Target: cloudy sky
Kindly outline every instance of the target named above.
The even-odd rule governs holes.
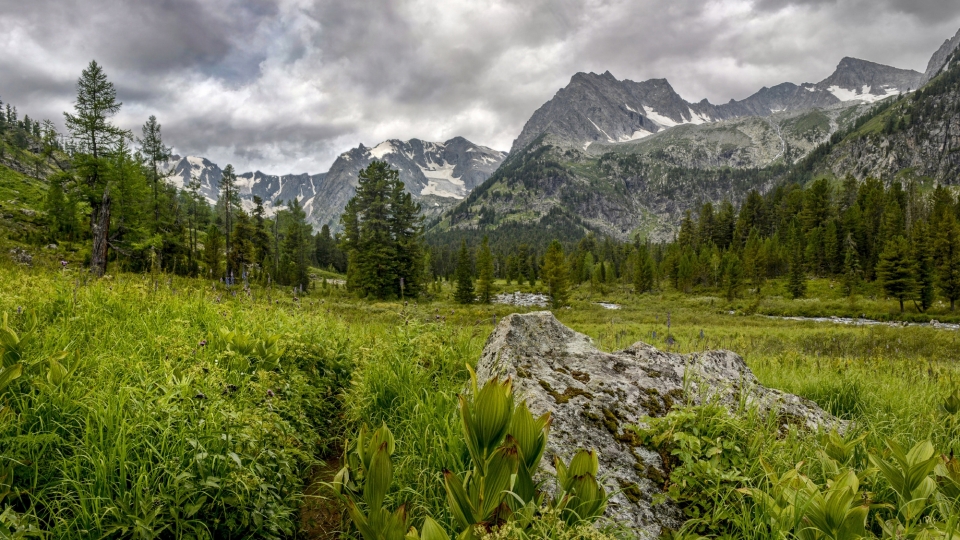
[[[0,0],[0,98],[35,118],[49,118],[62,125],[62,111],[71,109],[76,78],[92,58],[104,66],[124,105],[117,123],[135,131],[153,113],[163,125],[164,140],[180,154],[203,155],[222,165],[231,162],[240,170],[258,169],[275,174],[326,171],[336,155],[361,143],[371,146],[387,138],[445,140],[457,135],[506,151],[528,117],[578,71],[611,72],[620,79],[667,78],[687,101],[742,99],[762,87],[785,82],[816,82],[828,76],[841,58],[847,55],[923,72],[931,54],[960,28],[960,13],[955,0],[391,0]]]

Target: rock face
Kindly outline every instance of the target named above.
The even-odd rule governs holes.
[[[938,75],[947,65],[948,61],[953,53],[960,47],[960,29],[953,38],[945,40],[943,44],[934,54],[929,61],[925,72],[920,81],[920,86],[924,85]]]
[[[600,472],[606,481],[608,493],[616,493],[609,502],[607,516],[635,530],[641,538],[656,538],[664,527],[676,528],[681,524],[682,513],[671,504],[651,505],[652,497],[661,490],[665,475],[659,455],[652,450],[631,445],[623,433],[626,426],[640,423],[645,416],[664,416],[673,405],[688,399],[695,402],[710,394],[733,404],[746,392],[746,400],[767,411],[776,411],[784,423],[806,426],[811,429],[840,422],[810,401],[760,386],[740,356],[728,351],[714,351],[686,355],[664,352],[640,342],[618,353],[606,353],[597,349],[590,338],[563,325],[548,311],[514,315],[505,317],[488,340],[477,368],[480,384],[492,377],[513,377],[517,394],[536,416],[551,411],[553,421],[548,446],[542,466],[547,473],[553,473],[552,462],[554,454],[568,460],[578,448],[597,448],[600,458]],[[684,380],[690,391],[685,399]]]

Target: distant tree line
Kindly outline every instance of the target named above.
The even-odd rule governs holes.
[[[163,142],[161,126],[153,115],[144,123],[139,137],[112,124],[110,119],[121,110],[115,89],[98,63],[92,61],[77,81],[77,96],[73,112],[64,113],[69,136],[61,137],[50,122],[40,124],[26,117],[18,121],[16,110],[8,104],[0,122],[4,142],[15,141],[17,132],[28,138],[21,155],[9,157],[18,163],[34,161],[44,165],[48,187],[45,199],[46,226],[38,242],[87,242],[90,246],[89,264],[92,274],[103,276],[109,263],[132,272],[159,271],[240,282],[245,280],[308,287],[310,265],[342,272],[346,271],[346,256],[326,225],[315,235],[298,200],[266,202],[257,197],[245,208],[241,202],[232,165],[225,166],[216,204],[211,204],[202,192],[198,178],[179,189],[167,181],[170,150]]]

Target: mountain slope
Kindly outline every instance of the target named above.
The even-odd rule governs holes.
[[[459,238],[503,237],[502,231],[523,229],[525,237],[539,243],[555,238],[571,241],[589,230],[627,240],[637,234],[655,240],[671,239],[684,213],[706,202],[739,204],[751,190],[766,191],[784,181],[804,181],[816,175],[866,177],[926,176],[942,182],[956,182],[960,152],[960,102],[955,95],[960,84],[952,78],[953,65],[921,91],[914,92],[924,74],[845,57],[830,76],[815,84],[785,84],[762,89],[746,99],[715,106],[705,100],[694,104],[680,98],[666,80],[619,81],[611,74],[578,74],[530,118],[502,167],[464,201],[440,218],[428,233],[432,243],[444,244]],[[933,59],[930,65],[950,64],[950,58]]]
[[[683,100],[665,79],[653,79],[639,83],[628,80],[619,81],[608,71],[601,75],[582,73],[575,74],[569,83],[533,114],[512,146],[511,153],[525,147],[542,133],[550,133],[561,146],[585,148],[594,143],[615,143],[641,139],[665,129],[684,124],[700,124],[753,116],[763,117],[786,111],[802,111],[854,102],[871,102],[916,88],[922,76],[919,72],[894,68],[858,59],[843,58],[832,75],[818,83],[799,85],[784,83],[771,88],[763,88],[744,100],[715,105],[706,100],[694,104]]]
[[[950,57],[960,46],[960,29],[953,38],[945,40],[942,46],[932,56],[920,81],[920,86],[925,85],[940,73],[946,66]]]
[[[331,167],[317,191],[308,219],[316,225],[328,225],[336,231],[339,227],[339,217],[358,184],[358,172],[375,160],[385,161],[399,171],[401,179],[410,193],[421,202],[424,216],[434,216],[461,200],[495,171],[506,157],[505,153],[474,144],[460,136],[442,143],[436,143],[413,139],[408,141],[388,140],[370,149],[362,145],[340,155]]]

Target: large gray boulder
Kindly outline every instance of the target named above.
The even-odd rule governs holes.
[[[578,448],[596,448],[600,455],[600,475],[605,477],[608,492],[616,492],[609,502],[607,516],[636,531],[640,538],[657,538],[663,527],[678,528],[683,517],[679,509],[669,503],[652,506],[652,497],[663,489],[665,474],[660,456],[652,450],[636,445],[624,431],[625,426],[640,424],[645,416],[664,416],[672,406],[687,400],[697,403],[711,395],[733,405],[743,399],[765,411],[774,411],[784,426],[797,425],[810,430],[840,422],[808,400],[760,386],[740,356],[726,350],[682,355],[665,352],[640,342],[622,351],[610,354],[597,349],[590,338],[563,325],[548,310],[525,314],[513,314],[503,319],[486,343],[476,372],[481,383],[493,377],[512,377],[518,399],[525,399],[535,416],[551,411],[553,422],[543,466],[544,472],[554,474],[552,463],[555,454],[567,461]]]

